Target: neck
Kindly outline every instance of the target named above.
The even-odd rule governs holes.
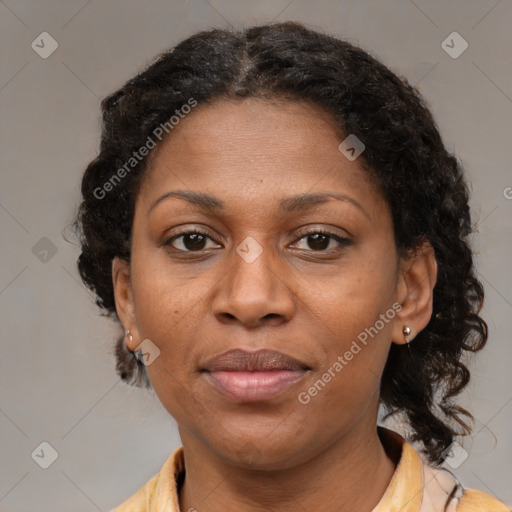
[[[392,460],[382,445],[375,426],[363,433],[360,427],[356,427],[312,459],[286,470],[268,471],[241,468],[220,460],[195,439],[182,435],[186,467],[186,477],[179,496],[180,511],[207,510],[211,512],[252,512],[277,509],[283,512],[294,512],[298,509],[317,510],[320,502],[324,510],[371,512],[381,499],[395,470],[396,461]]]

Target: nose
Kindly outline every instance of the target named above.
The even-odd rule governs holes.
[[[275,258],[271,249],[267,246],[254,261],[244,259],[234,250],[227,275],[220,282],[213,299],[213,313],[220,322],[225,323],[237,321],[249,327],[256,327],[266,325],[279,325],[288,321],[293,317],[295,309],[295,297],[287,282],[287,272],[283,268],[283,263]]]

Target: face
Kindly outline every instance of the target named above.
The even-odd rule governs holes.
[[[116,258],[113,269],[117,308],[124,327],[133,332],[132,350],[148,339],[156,357],[146,366],[153,388],[170,414],[177,420],[183,443],[196,443],[226,461],[282,469],[307,460],[357,429],[368,432],[375,429],[380,380],[391,342],[400,342],[399,307],[408,290],[396,252],[390,208],[364,172],[360,159],[349,161],[338,149],[341,140],[328,116],[320,108],[298,102],[269,102],[255,98],[235,102],[221,101],[197,108],[177,126],[154,152],[136,201],[130,267]],[[213,359],[235,348],[251,353],[263,349],[282,353],[281,357],[262,358],[264,368],[249,367],[256,359],[243,360],[244,368],[225,367],[244,358]]]

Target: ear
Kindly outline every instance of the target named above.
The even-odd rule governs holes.
[[[130,332],[133,338],[127,336],[125,341],[128,349],[134,351],[139,346],[139,336],[136,321],[131,278],[131,274],[129,264],[125,261],[117,257],[115,257],[112,263],[112,269],[113,287],[117,314],[125,330]]]
[[[418,249],[400,261],[400,272],[397,284],[397,299],[403,307],[397,313],[392,333],[392,341],[397,344],[404,344],[413,339],[429,322],[433,311],[433,290],[437,280],[437,263],[434,250],[429,242],[425,241]],[[410,334],[405,337],[403,330],[407,325],[411,330]]]

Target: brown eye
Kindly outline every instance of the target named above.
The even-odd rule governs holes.
[[[331,240],[331,237],[322,233],[316,233],[306,236],[308,245],[311,249],[316,250],[326,250],[328,247]]]
[[[163,245],[170,246],[181,251],[188,252],[192,252],[204,250],[207,240],[212,240],[206,233],[199,231],[187,231],[174,236],[168,239]]]
[[[315,230],[317,231],[311,231],[303,235],[297,242],[305,240],[307,247],[302,247],[301,249],[311,250],[315,252],[324,251],[328,251],[330,243],[334,240],[338,245],[338,250],[340,246],[349,246],[352,242],[347,238],[341,237],[330,232]]]

